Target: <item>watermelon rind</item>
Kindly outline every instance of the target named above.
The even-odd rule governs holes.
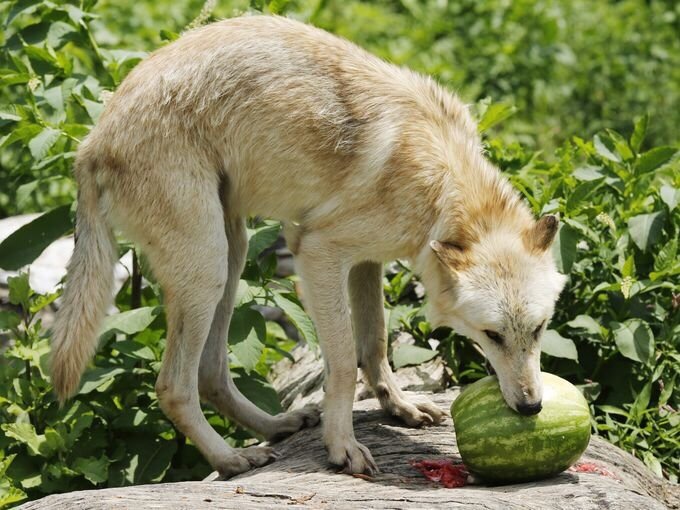
[[[531,416],[523,416],[511,409],[504,400],[496,376],[490,376],[476,382],[465,388],[454,402],[451,409],[459,451],[463,461],[470,471],[491,482],[506,483],[530,481],[554,476],[573,465],[581,456],[589,444],[591,427],[590,409],[587,402],[579,390],[569,382],[552,374],[542,372],[544,391],[541,413]]]

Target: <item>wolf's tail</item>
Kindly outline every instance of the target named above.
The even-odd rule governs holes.
[[[112,231],[105,219],[99,204],[97,187],[91,166],[79,161],[76,165],[76,173],[79,183],[79,196],[76,219],[76,243],[68,268],[67,278],[61,307],[57,314],[53,329],[51,353],[51,376],[55,393],[62,403],[76,392],[83,372],[96,350],[99,331],[107,306],[112,300],[113,268],[117,258],[116,246]]]

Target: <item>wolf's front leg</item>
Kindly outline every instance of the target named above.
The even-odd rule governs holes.
[[[302,239],[296,260],[296,264],[303,283],[303,300],[316,325],[325,362],[325,393],[323,419],[323,436],[331,464],[342,466],[347,474],[360,473],[375,474],[378,469],[368,449],[356,440],[353,429],[352,412],[357,373],[357,360],[352,334],[348,302],[347,279],[350,268],[337,249],[329,249],[328,245],[317,238],[307,235]]]
[[[383,300],[383,271],[382,264],[371,262],[364,262],[352,267],[349,278],[349,289],[356,346],[359,363],[383,409],[390,414],[399,418],[409,426],[415,427],[439,424],[445,416],[445,412],[428,400],[410,403],[396,382],[387,358],[387,333],[385,325]]]

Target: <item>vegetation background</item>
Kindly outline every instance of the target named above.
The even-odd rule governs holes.
[[[148,51],[167,43],[183,31],[214,19],[255,11],[283,14],[305,20],[349,39],[392,62],[432,75],[475,107],[490,155],[525,197],[535,213],[559,212],[563,220],[554,251],[560,269],[571,277],[544,340],[543,368],[569,379],[581,388],[593,407],[593,431],[641,458],[656,473],[677,483],[680,472],[680,261],[678,254],[680,183],[680,4],[672,0],[371,0],[230,1],[226,0],[0,0],[0,84],[0,218],[30,212],[46,212],[0,244],[0,268],[19,272],[8,280],[9,296],[0,314],[0,508],[49,493],[97,487],[200,478],[209,469],[194,447],[161,415],[153,388],[164,346],[165,328],[161,294],[140,253],[138,266],[115,299],[120,313],[109,317],[103,330],[100,349],[77,397],[60,410],[52,395],[46,365],[50,337],[40,318],[59,294],[41,295],[30,288],[25,268],[51,241],[71,230],[76,194],[71,168],[75,149],[97,118],[109,94]],[[229,340],[236,382],[243,392],[270,413],[281,410],[277,395],[265,380],[270,367],[299,341],[316,346],[316,334],[295,293],[294,277],[276,277],[276,258],[270,247],[279,235],[279,223],[254,219],[250,223],[250,248]],[[464,384],[487,375],[483,355],[451,330],[432,330],[423,317],[424,300],[416,279],[405,263],[395,263],[385,270],[386,309],[391,336],[407,331],[414,343],[392,345],[390,356],[395,368],[443,355],[451,370],[451,384]],[[211,424],[232,444],[243,445],[257,439],[206,407]],[[265,305],[283,309],[287,326],[265,319],[260,312]],[[121,238],[120,254],[134,248]]]

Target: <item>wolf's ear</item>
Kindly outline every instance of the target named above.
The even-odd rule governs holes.
[[[546,251],[549,249],[553,242],[559,227],[559,218],[555,215],[545,215],[540,218],[530,230],[525,233],[524,239],[529,248],[538,251]]]
[[[461,246],[454,243],[433,240],[429,243],[431,248],[441,263],[453,270],[463,269],[468,263],[468,258],[465,249]]]

